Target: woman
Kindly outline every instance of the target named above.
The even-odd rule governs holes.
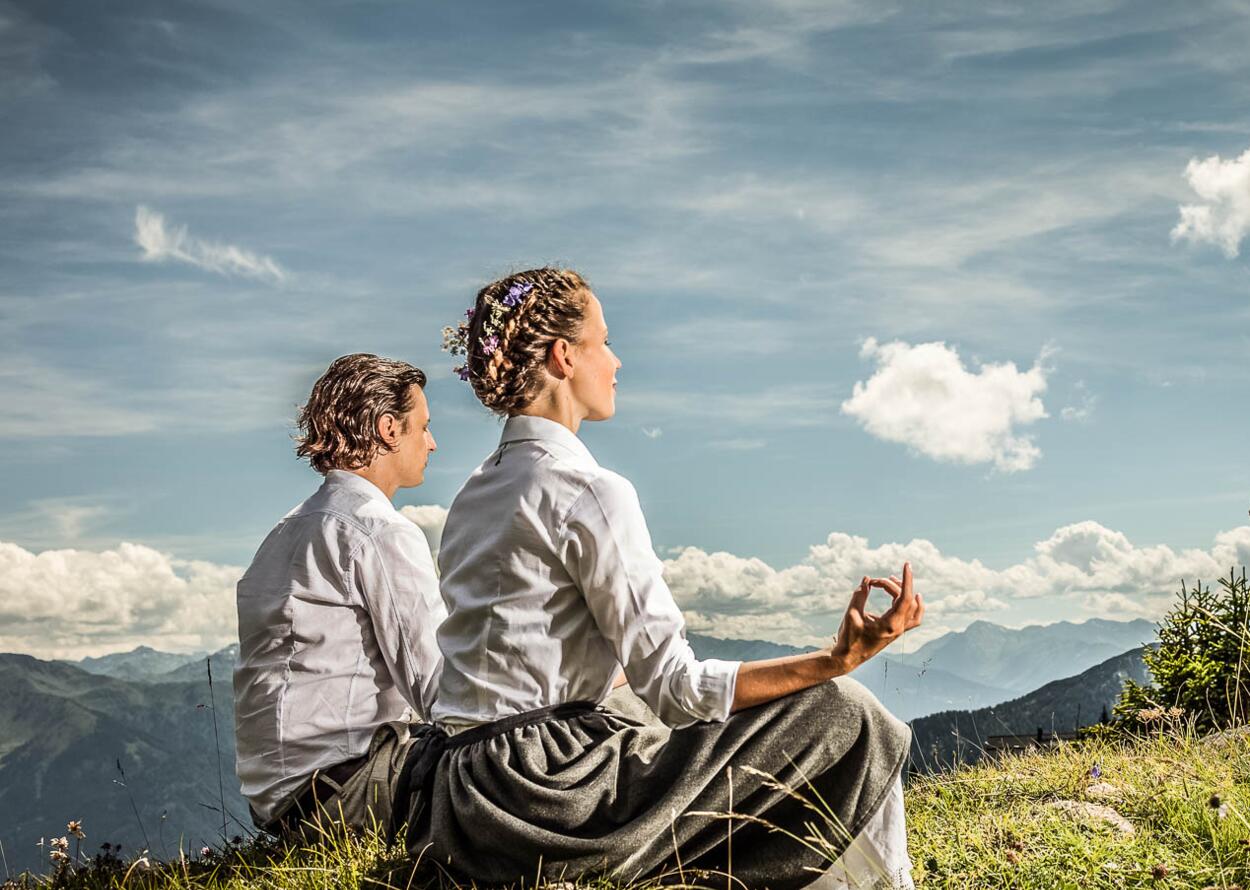
[[[909,886],[899,779],[910,733],[859,684],[843,676],[921,620],[923,608],[906,565],[901,579],[864,579],[853,597],[836,642],[821,652],[749,663],[696,659],[685,639],[683,619],[665,583],[633,488],[624,478],[600,467],[576,435],[580,423],[613,416],[618,361],[610,348],[602,307],[585,282],[573,271],[545,268],[518,273],[484,287],[459,329],[445,329],[445,346],[466,358],[459,372],[487,408],[507,418],[499,448],[470,476],[450,507],[439,555],[442,594],[450,615],[437,634],[445,662],[433,714],[436,725],[413,750],[402,780],[412,795],[408,849],[448,868],[455,877],[491,883],[607,872],[620,881],[668,876],[686,882],[701,869],[732,874],[736,886],[784,888],[809,885],[858,837],[825,881],[889,878],[887,886]],[[623,679],[660,719],[644,719],[601,705],[622,670]],[[777,783],[828,805],[825,845],[798,842],[821,817]],[[871,585],[887,590],[895,601],[883,616],[864,612]]]

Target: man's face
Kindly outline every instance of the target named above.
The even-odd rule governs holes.
[[[429,456],[438,447],[430,430],[430,414],[427,400],[421,387],[414,385],[412,389],[412,408],[405,417],[406,429],[401,428],[393,455],[399,467],[400,487],[413,487],[422,484]]]

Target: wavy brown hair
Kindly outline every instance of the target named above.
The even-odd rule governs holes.
[[[494,413],[505,416],[513,414],[532,403],[542,385],[544,367],[551,345],[560,338],[575,344],[580,339],[589,289],[587,282],[576,271],[547,267],[514,273],[489,284],[478,293],[467,337],[469,348],[466,360],[471,384],[479,400]],[[511,287],[518,284],[532,286],[518,304],[504,311],[500,328],[494,332],[499,341],[497,348],[487,357],[481,348],[482,328],[489,321],[492,304],[501,303]]]
[[[337,358],[315,383],[307,403],[301,408],[298,417],[297,456],[308,459],[312,467],[323,475],[333,469],[358,469],[368,465],[379,452],[393,450],[377,433],[378,420],[385,414],[391,414],[401,421],[402,428],[407,431],[407,414],[413,408],[412,386],[425,387],[426,377],[423,371],[405,362],[383,358],[367,353],[356,353]]]

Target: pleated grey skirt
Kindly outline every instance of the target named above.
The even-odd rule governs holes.
[[[603,874],[620,881],[654,880],[707,886],[748,888],[794,888],[815,881],[875,813],[901,772],[911,732],[856,681],[843,677],[767,704],[733,714],[725,721],[668,730],[638,700],[614,694],[602,706],[568,705],[511,718],[450,737],[431,727],[414,743],[399,782],[409,802],[406,842],[410,855],[458,880],[487,884],[532,886],[536,879],[566,880]]]

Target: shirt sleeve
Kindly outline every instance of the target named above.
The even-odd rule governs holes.
[[[662,564],[655,553],[634,487],[617,474],[603,474],[590,483],[571,508],[562,530],[563,562],[580,587],[599,630],[612,647],[634,692],[670,727],[679,727],[699,721],[724,721],[731,710],[739,662],[713,659],[698,661],[685,637],[685,622],[662,575]]]
[[[362,546],[355,560],[355,579],[370,616],[381,656],[398,691],[423,721],[428,721],[442,666],[442,657],[436,642],[436,630],[448,613],[439,593],[438,581],[426,539],[419,528],[406,522],[391,526],[375,534]]]

